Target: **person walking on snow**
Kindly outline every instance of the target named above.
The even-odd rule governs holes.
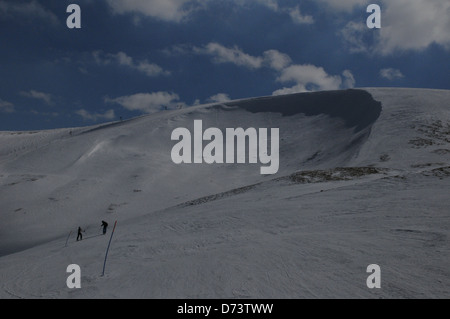
[[[101,225],[103,228],[103,235],[105,235],[107,230],[108,224],[108,223],[104,221],[103,220]]]
[[[78,229],[77,241],[82,240],[82,233],[83,231],[80,226]]]

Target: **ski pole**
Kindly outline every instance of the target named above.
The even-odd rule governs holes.
[[[111,235],[108,246],[106,252],[103,268],[102,276],[104,276],[106,263],[109,250],[110,246],[113,236],[114,232],[116,227],[117,221],[115,221],[114,227],[112,232]]]

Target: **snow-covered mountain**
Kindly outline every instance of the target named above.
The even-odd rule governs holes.
[[[130,120],[88,127],[35,132],[0,132],[0,298],[284,298],[319,297],[450,297],[450,196],[450,90],[372,89],[309,93],[249,99],[163,112]],[[280,128],[280,169],[276,175],[260,175],[259,164],[174,164],[171,155],[173,130],[181,126],[193,130],[194,120],[202,120],[204,128]],[[99,236],[101,220],[118,223],[109,254],[106,276],[100,277],[109,236]],[[366,287],[366,266],[379,264],[382,271],[382,289],[371,290]],[[67,265],[79,264],[82,270],[82,288],[73,290],[66,287]],[[83,242],[75,242],[78,225],[85,230]]]

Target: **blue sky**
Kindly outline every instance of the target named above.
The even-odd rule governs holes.
[[[450,89],[450,2],[446,0],[341,0],[291,1],[287,0],[0,0],[0,130],[33,130],[83,126],[175,108],[231,99],[321,90],[343,89],[356,87],[402,87]],[[382,29],[368,29],[366,7],[372,2],[381,6]],[[68,29],[66,7],[73,2],[81,7],[81,29]]]

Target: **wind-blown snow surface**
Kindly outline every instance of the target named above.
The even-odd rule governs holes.
[[[450,297],[450,196],[450,91],[405,89],[366,89],[302,94],[235,101],[220,105],[206,105],[92,127],[38,132],[0,132],[0,298],[291,298],[314,297],[375,298]],[[261,176],[259,170],[260,164],[176,165],[171,161],[171,132],[178,127],[192,128],[195,119],[203,119],[203,127],[280,128],[280,169],[277,175]],[[109,254],[105,277],[100,277],[109,236],[99,236],[101,220],[118,223]],[[66,287],[67,265],[79,264],[82,271],[82,288],[71,290]],[[366,267],[371,264],[381,265],[382,289],[368,290]],[[77,226],[86,229],[83,242],[75,242]],[[72,232],[66,248],[66,238]]]

